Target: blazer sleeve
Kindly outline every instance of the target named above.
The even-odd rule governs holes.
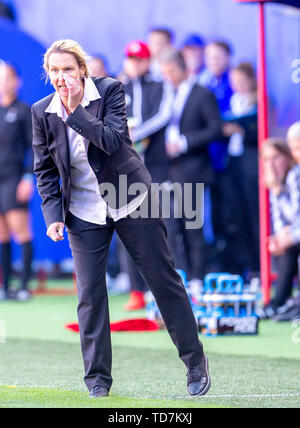
[[[85,138],[109,155],[111,155],[118,151],[124,140],[125,132],[127,124],[126,113],[125,94],[122,83],[116,80],[111,84],[110,84],[103,98],[104,106],[104,111],[103,120],[100,120],[96,117],[92,115],[80,105],[76,109],[68,118],[65,123]]]
[[[161,129],[166,126],[171,117],[173,104],[174,104],[174,98],[172,89],[171,85],[165,84],[163,86],[161,100],[156,113],[152,117],[145,121],[138,127],[132,131],[132,138],[134,142],[144,139],[152,135]]]
[[[214,140],[222,138],[222,123],[218,106],[217,102],[214,95],[207,90],[205,96],[203,96],[198,105],[199,113],[204,121],[205,122],[205,126],[199,130],[195,130],[184,133],[183,134],[186,138],[188,145],[188,150],[192,150],[202,145],[210,143]]]
[[[37,178],[37,185],[38,191],[42,199],[41,207],[47,228],[53,223],[58,222],[63,222],[62,205],[62,200],[59,181],[59,172],[48,150],[47,141],[45,131],[38,118],[34,107],[33,105],[32,110],[33,140],[34,166],[34,172]]]

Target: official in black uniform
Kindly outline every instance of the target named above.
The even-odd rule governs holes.
[[[0,293],[1,301],[13,296],[9,291],[11,272],[11,234],[22,247],[23,269],[21,275],[21,286],[16,295],[17,300],[26,301],[31,297],[27,287],[31,272],[32,252],[32,234],[29,221],[28,203],[32,195],[33,187],[31,143],[32,139],[31,108],[18,99],[18,91],[20,84],[20,80],[14,67],[3,62],[0,66],[0,171],[0,240],[2,245],[1,252],[1,263],[3,282],[3,287]]]

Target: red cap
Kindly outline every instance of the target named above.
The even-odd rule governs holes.
[[[127,45],[125,49],[125,53],[126,57],[134,57],[142,59],[150,58],[151,55],[148,46],[144,43],[140,41],[132,41]]]

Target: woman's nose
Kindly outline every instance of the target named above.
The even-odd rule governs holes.
[[[63,80],[63,71],[59,71],[58,76],[59,80]]]

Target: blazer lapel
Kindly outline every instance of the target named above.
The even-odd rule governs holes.
[[[70,175],[70,154],[69,145],[66,127],[63,122],[62,119],[57,116],[57,114],[52,113],[48,115],[48,119],[51,131],[53,132],[56,144],[57,149],[59,153],[63,164],[65,168],[68,175]]]

